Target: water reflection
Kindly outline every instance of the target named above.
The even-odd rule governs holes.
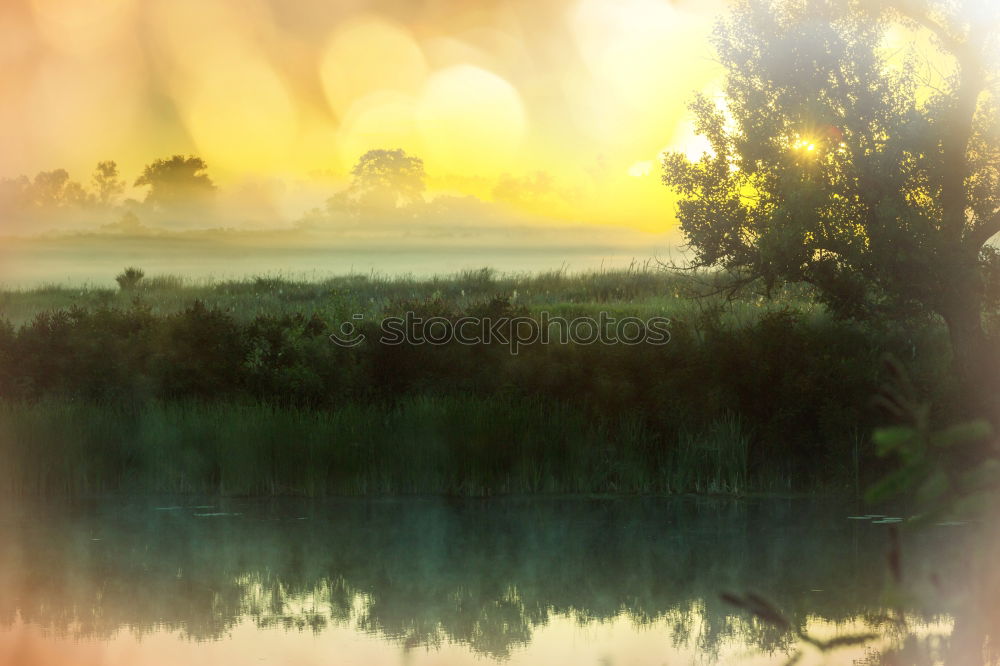
[[[887,527],[848,519],[844,506],[799,500],[597,499],[454,500],[422,499],[258,502],[254,501],[127,503],[102,502],[71,507],[8,507],[0,517],[0,633],[40,628],[51,641],[63,637],[107,643],[120,639],[123,630],[141,638],[173,633],[195,640],[232,639],[249,631],[305,632],[323,636],[366,635],[399,649],[463,647],[466,654],[500,661],[523,655],[577,628],[584,643],[589,632],[619,632],[676,654],[689,653],[710,662],[732,653],[782,655],[790,650],[791,634],[745,616],[718,599],[722,590],[753,590],[770,600],[798,627],[832,634],[880,624],[887,608],[885,555]],[[907,542],[907,576],[914,580],[947,580],[947,549],[961,549],[956,530],[940,528]],[[914,626],[948,628],[948,609],[914,596],[900,602]]]

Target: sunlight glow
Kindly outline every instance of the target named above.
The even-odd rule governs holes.
[[[208,160],[224,168],[235,171],[266,170],[269,166],[286,161],[288,151],[296,136],[297,122],[294,105],[282,82],[266,63],[249,59],[204,70],[200,75],[184,108],[184,116],[195,143]]]
[[[357,101],[349,107],[339,129],[338,154],[341,164],[348,168],[364,153],[374,146],[401,148],[414,155],[423,154],[415,123],[416,98],[404,93],[386,90],[379,90]]]
[[[0,91],[10,103],[0,109],[0,177],[30,176],[43,169],[66,168],[75,181],[86,181],[98,160],[114,159],[129,180],[154,159],[181,153],[202,156],[220,189],[259,177],[302,179],[321,173],[338,183],[346,180],[357,156],[372,148],[401,148],[423,159],[436,191],[488,199],[503,174],[519,180],[544,170],[564,193],[532,211],[552,221],[605,223],[661,231],[669,224],[670,193],[651,175],[658,169],[656,148],[675,142],[692,92],[714,85],[720,72],[705,38],[724,2],[676,3],[665,0],[558,0],[551,6],[474,2],[448,8],[360,3],[279,3],[272,0],[172,0],[168,2],[60,0],[23,0],[24,11],[0,12]]]
[[[660,153],[681,152],[690,162],[699,162],[705,155],[714,156],[715,152],[708,138],[703,135],[694,134],[694,129],[692,126],[688,131],[687,136],[677,142],[672,146],[667,147]]]
[[[321,57],[319,72],[328,103],[337,116],[344,118],[354,102],[376,91],[385,90],[414,94],[419,91],[427,75],[427,65],[419,45],[405,29],[375,16],[364,15],[347,21],[336,29]]]
[[[792,144],[794,149],[806,152],[812,152],[816,151],[817,147],[816,143],[812,139],[804,138],[799,138]]]
[[[635,178],[638,178],[650,175],[653,168],[653,161],[648,160],[637,162],[630,166],[628,170],[629,175]]]
[[[482,174],[498,175],[512,166],[518,155],[527,125],[526,113],[518,91],[504,79],[484,69],[469,65],[459,65],[439,71],[427,81],[416,110],[416,120],[428,163],[441,170],[448,168]]]

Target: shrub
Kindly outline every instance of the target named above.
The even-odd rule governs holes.
[[[135,267],[126,267],[121,274],[117,275],[115,279],[121,290],[125,291],[133,289],[139,286],[145,275],[142,269]]]

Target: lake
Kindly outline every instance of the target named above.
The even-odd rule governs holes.
[[[0,511],[0,665],[395,664],[623,665],[784,663],[803,645],[784,629],[752,617],[719,597],[723,593],[758,593],[796,626],[821,639],[867,631],[891,635],[895,612],[902,612],[910,630],[932,644],[952,632],[953,614],[933,588],[947,585],[960,567],[966,527],[940,524],[918,532],[903,531],[903,568],[908,594],[893,593],[887,555],[893,524],[866,517],[851,503],[799,499],[625,498],[555,498],[451,499],[436,498],[275,500],[169,498],[80,502],[72,505],[9,503]],[[836,652],[825,664],[872,659],[882,639]],[[820,652],[805,645],[803,663],[819,663]]]

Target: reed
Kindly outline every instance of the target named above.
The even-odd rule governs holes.
[[[138,406],[45,400],[33,403],[0,403],[0,495],[86,496],[113,493],[183,493],[237,495],[371,495],[438,494],[476,496],[496,494],[666,491],[657,481],[657,465],[650,458],[649,433],[635,423],[619,429],[614,422],[594,423],[577,409],[520,400],[414,397],[391,407],[351,404],[329,411],[277,407],[251,402],[148,402]],[[611,431],[615,433],[615,449],[608,450]]]

